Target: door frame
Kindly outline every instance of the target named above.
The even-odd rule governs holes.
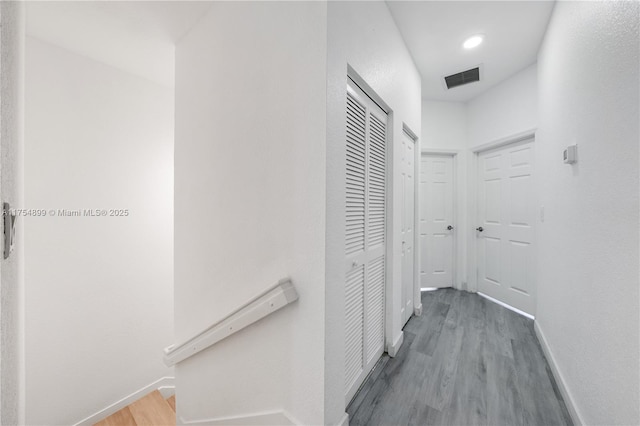
[[[420,294],[420,281],[419,277],[420,269],[420,253],[419,226],[420,200],[419,196],[420,192],[420,181],[419,183],[421,155],[419,139],[407,124],[403,122],[403,132],[407,134],[414,142],[414,222],[413,226],[414,232],[413,252],[414,258],[413,267],[414,271],[413,278],[413,315],[420,316],[422,313],[422,306]]]
[[[458,215],[460,210],[458,204],[459,189],[458,188],[459,180],[458,176],[459,168],[459,158],[460,150],[452,149],[425,148],[420,154],[420,164],[422,160],[422,156],[447,156],[452,158],[452,176],[453,218],[453,225],[455,233],[453,241],[452,256],[452,288],[460,288],[458,269],[458,260],[461,256],[457,255],[460,247],[464,247],[462,239],[465,235],[459,227]],[[418,286],[421,291],[420,285]]]
[[[469,205],[468,230],[469,228],[468,243],[468,257],[469,261],[468,268],[468,291],[478,293],[478,238],[476,238],[475,229],[477,227],[478,207],[477,196],[479,187],[478,176],[479,155],[487,151],[530,140],[535,144],[537,128],[533,128],[504,137],[472,148],[469,171],[471,173],[469,181],[469,195],[468,199]],[[537,225],[534,234],[534,255],[537,259]],[[535,268],[533,268],[534,274],[533,278],[537,290],[537,280],[535,274]],[[537,210],[537,196],[534,201],[534,205]]]

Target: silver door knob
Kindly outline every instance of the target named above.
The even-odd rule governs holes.
[[[483,227],[479,226],[481,227],[476,228],[477,231],[482,232],[483,232],[484,228],[483,230]]]
[[[447,225],[447,230],[451,231],[452,229],[453,231],[454,227],[450,225],[448,227]]]

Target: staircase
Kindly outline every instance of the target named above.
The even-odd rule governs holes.
[[[160,393],[156,390],[97,423],[93,426],[176,426],[175,400],[175,395],[165,400]]]

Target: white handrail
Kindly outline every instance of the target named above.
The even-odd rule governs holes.
[[[250,325],[256,322],[298,299],[298,295],[290,279],[285,278],[250,300],[217,322],[195,336],[180,344],[173,345],[165,348],[164,363],[168,366],[172,366],[211,346]]]

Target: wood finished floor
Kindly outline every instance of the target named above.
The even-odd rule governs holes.
[[[573,425],[535,334],[532,321],[474,294],[451,289],[442,289],[437,291],[422,293],[423,315],[411,319],[404,328],[404,343],[395,358],[390,358],[385,354],[348,407],[349,425],[541,425]]]

